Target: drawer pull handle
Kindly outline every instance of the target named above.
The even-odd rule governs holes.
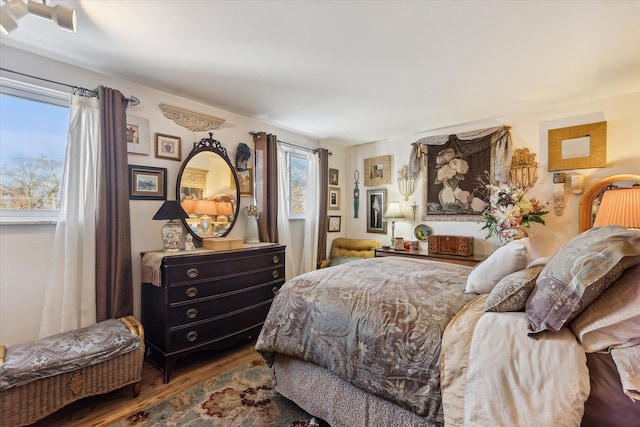
[[[275,286],[272,288],[272,292],[274,295],[277,294],[277,293],[279,289],[277,286]]]
[[[198,337],[198,333],[195,331],[191,331],[189,332],[188,332],[186,337],[188,341],[192,342],[196,341]]]
[[[192,319],[198,316],[198,310],[194,308],[191,308],[187,310],[186,314],[187,318]]]
[[[186,273],[188,278],[194,279],[195,278],[199,275],[199,272],[197,268],[189,268]]]
[[[272,277],[275,279],[279,277],[279,272],[276,270],[275,269],[272,273]]]
[[[199,290],[195,287],[190,287],[186,289],[186,295],[189,297],[194,297],[197,295],[198,291]]]
[[[275,255],[274,255],[272,259],[273,263],[275,264],[279,264],[280,261],[279,256]]]

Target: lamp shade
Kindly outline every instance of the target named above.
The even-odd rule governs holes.
[[[402,212],[401,208],[400,207],[400,203],[396,201],[392,201],[388,203],[387,208],[383,216],[383,218],[391,219],[404,218],[405,218],[405,216]]]
[[[182,202],[182,206],[183,208],[187,214],[191,214],[195,212],[196,204],[197,204],[197,200],[190,198],[185,198]]]
[[[218,214],[216,207],[216,203],[212,200],[201,199],[196,202],[195,209],[194,213],[201,215],[207,215],[212,216]]]
[[[218,212],[218,214],[228,216],[232,214],[233,212],[232,202],[216,202],[216,208]]]
[[[608,190],[604,192],[593,227],[600,227],[614,224],[629,228],[640,228],[640,185],[634,187]]]
[[[178,201],[173,200],[171,201],[165,201],[163,204],[153,217],[153,220],[170,220],[177,219],[188,218],[189,216],[182,207]]]

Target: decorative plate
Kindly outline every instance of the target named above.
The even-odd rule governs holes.
[[[432,233],[430,229],[427,225],[421,224],[417,226],[416,226],[414,230],[414,234],[417,239],[423,241],[424,241],[428,240],[428,236]]]

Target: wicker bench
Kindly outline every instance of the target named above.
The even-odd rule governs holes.
[[[141,323],[131,315],[120,319],[110,319],[92,326],[9,347],[0,346],[0,425],[19,426],[30,424],[81,398],[104,393],[132,384],[134,397],[139,395],[144,355],[144,333]]]

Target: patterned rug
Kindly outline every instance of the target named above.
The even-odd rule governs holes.
[[[254,427],[308,427],[311,416],[293,403],[276,392],[272,385],[272,370],[261,360],[255,360],[197,385],[169,399],[111,425],[111,427],[144,426],[171,426]]]

